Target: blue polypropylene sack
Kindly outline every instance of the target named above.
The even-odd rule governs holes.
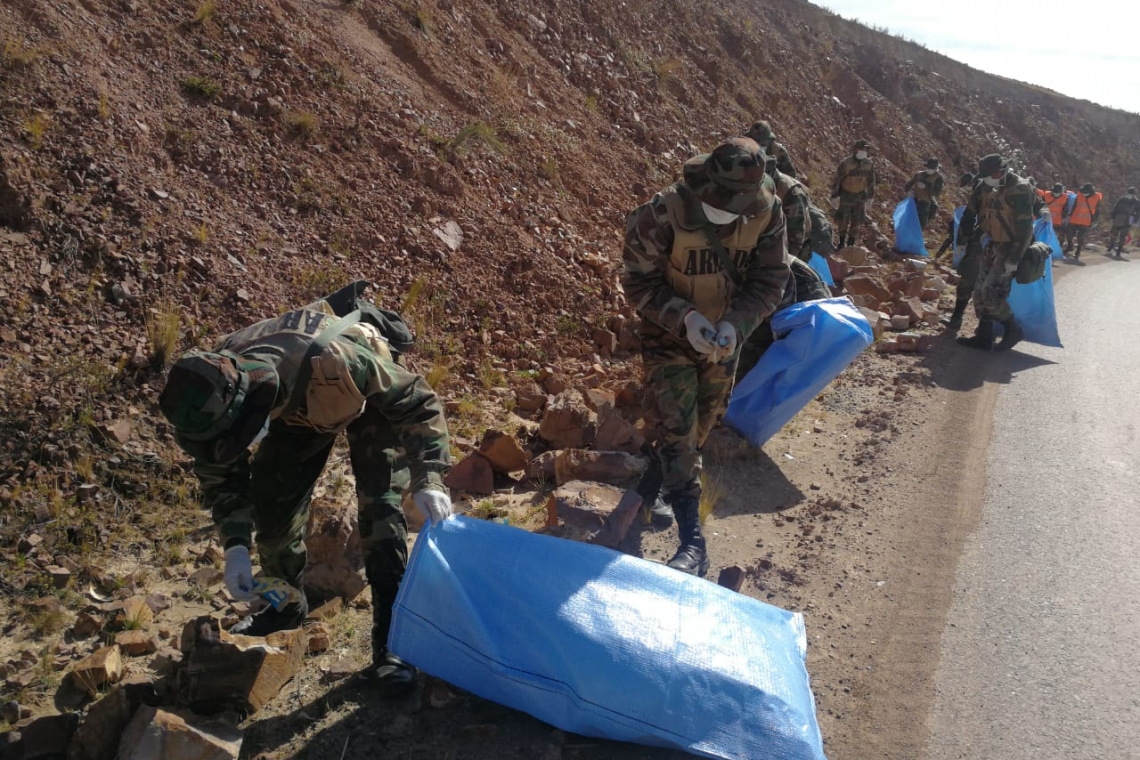
[[[564,730],[584,735],[680,749],[706,757],[759,760],[824,760],[822,742],[805,664],[806,638],[802,615],[773,607],[699,578],[598,546],[565,540],[475,519],[454,516],[419,535],[396,601],[388,645],[391,652],[433,675],[484,698],[521,710]]]
[[[756,447],[760,447],[838,375],[874,338],[872,327],[860,311],[846,298],[832,298],[798,303],[782,309],[772,317],[771,327],[777,339],[762,355],[759,361],[736,386],[729,400],[725,421]]]
[[[1026,341],[1053,347],[1062,347],[1059,337],[1055,310],[1052,267],[1052,258],[1045,261],[1045,276],[1033,283],[1021,284],[1014,280],[1008,302],[1018,323],[1024,331]]]
[[[965,245],[959,243],[958,236],[961,220],[965,210],[965,205],[955,208],[953,217],[954,221],[954,237],[952,265],[956,268],[964,257],[965,253]]]
[[[1063,259],[1063,253],[1061,245],[1052,226],[1051,218],[1039,218],[1034,223],[1034,241],[1043,242],[1050,246],[1052,259]]]
[[[835,282],[826,259],[818,253],[812,252],[809,262],[809,266],[820,276],[824,283],[830,287],[835,287]]]
[[[928,256],[914,198],[909,195],[897,205],[893,213],[893,220],[896,240],[895,247],[898,251],[919,256]]]

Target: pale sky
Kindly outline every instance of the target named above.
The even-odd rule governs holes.
[[[983,71],[1047,87],[1062,94],[1140,114],[1140,4],[1133,0],[1038,0],[1034,2],[1000,0],[810,0],[844,17],[886,29]]]

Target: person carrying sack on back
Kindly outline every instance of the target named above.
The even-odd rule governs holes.
[[[1110,214],[1112,225],[1108,248],[1105,255],[1110,254],[1116,249],[1115,258],[1121,259],[1124,245],[1130,230],[1140,213],[1140,198],[1135,187],[1130,187],[1124,196],[1118,199],[1113,206]]]
[[[1005,330],[996,350],[1007,351],[1025,337],[1007,301],[1022,257],[1033,240],[1033,206],[1035,194],[1030,184],[1010,170],[1004,158],[998,154],[989,154],[979,161],[978,180],[967,202],[959,228],[958,240],[967,240],[979,230],[990,238],[984,245],[973,297],[978,326],[972,338],[960,337],[956,340],[962,345],[987,351],[994,347],[994,322],[1000,322]]]
[[[657,511],[673,509],[681,543],[668,567],[703,577],[710,566],[700,520],[701,480],[701,447],[726,410],[741,346],[762,321],[774,312],[783,296],[790,272],[783,214],[772,180],[765,174],[765,158],[758,144],[747,138],[734,138],[684,163],[682,180],[660,192],[628,215],[624,242],[622,283],[628,301],[641,315],[640,334],[648,414],[655,417],[657,467],[652,467],[637,489],[646,505],[657,505]],[[670,524],[653,513],[654,524]],[[665,499],[658,505],[657,490]],[[655,470],[661,483],[653,482]]]
[[[943,191],[945,179],[939,170],[939,161],[935,158],[929,158],[925,165],[925,169],[915,174],[904,186],[904,191],[913,194],[921,230],[925,231],[937,208],[937,202]]]
[[[423,378],[398,365],[382,330],[400,319],[358,297],[362,280],[326,298],[227,335],[211,351],[191,350],[174,363],[158,402],[173,428],[175,440],[194,460],[194,471],[201,485],[203,507],[211,510],[225,553],[225,585],[236,600],[256,599],[250,553],[255,538],[263,574],[301,590],[301,598],[239,620],[231,632],[260,636],[301,625],[308,612],[302,584],[307,555],[304,540],[313,490],[341,431],[347,435],[351,467],[355,477],[365,570],[373,594],[372,665],[365,674],[385,697],[406,693],[415,684],[415,669],[386,650],[393,604],[408,561],[407,525],[400,507],[401,490],[393,481],[392,449],[402,448],[407,459],[413,501],[431,524],[449,517],[453,509],[443,478],[450,466],[449,437],[441,402]]]
[[[874,163],[868,155],[873,146],[866,140],[857,140],[852,147],[852,155],[845,158],[838,165],[831,189],[831,201],[839,237],[838,247],[854,246],[856,242],[856,236],[860,226],[864,223],[870,210],[876,187],[876,175]]]
[[[1073,248],[1074,236],[1076,240],[1076,248],[1073,258],[1078,261],[1090,229],[1097,221],[1099,214],[1099,204],[1103,198],[1103,194],[1096,191],[1093,183],[1086,183],[1080,189],[1076,196],[1068,222],[1068,226],[1063,228],[1065,247],[1063,252],[1067,255]]]

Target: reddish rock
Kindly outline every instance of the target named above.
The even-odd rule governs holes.
[[[593,451],[577,449],[565,449],[557,452],[555,459],[555,476],[558,486],[573,481],[587,481],[623,485],[636,481],[644,473],[647,463],[645,458],[628,453],[612,451]]]
[[[538,435],[554,449],[575,448],[585,448],[592,442],[596,434],[597,416],[595,412],[588,408],[577,391],[565,391],[557,396],[547,407],[540,424]]]
[[[560,534],[565,537],[615,548],[621,543],[637,515],[641,505],[641,497],[632,489],[626,491],[606,484],[581,481],[572,481],[561,486],[552,493],[547,504],[547,526],[565,525]]]
[[[516,438],[499,431],[486,430],[479,448],[479,453],[488,460],[494,472],[504,474],[524,470],[530,458],[528,454],[524,451]]]
[[[488,495],[494,492],[494,471],[490,461],[482,453],[474,452],[453,466],[444,479],[444,483],[454,492],[478,495]]]
[[[846,292],[855,295],[864,295],[873,297],[880,303],[891,300],[891,294],[878,280],[869,276],[855,273],[844,280],[844,288]]]

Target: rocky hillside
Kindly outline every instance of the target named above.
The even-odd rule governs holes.
[[[850,23],[800,0],[468,1],[282,0],[7,0],[0,7],[0,549],[3,606],[50,591],[55,580],[25,563],[41,540],[78,571],[161,540],[193,505],[193,485],[154,407],[165,365],[177,352],[361,278],[373,280],[378,302],[404,310],[420,337],[412,363],[446,396],[460,434],[480,433],[471,411],[489,403],[502,412],[518,403],[513,389],[540,377],[616,390],[637,377],[630,324],[617,281],[624,215],[672,179],[682,161],[764,117],[770,120],[820,201],[838,159],[859,136],[876,143],[883,189],[874,215],[883,234],[903,182],[932,154],[954,175],[996,149],[1042,181],[1095,182],[1111,199],[1140,176],[1140,118],[978,72],[919,47]]]

